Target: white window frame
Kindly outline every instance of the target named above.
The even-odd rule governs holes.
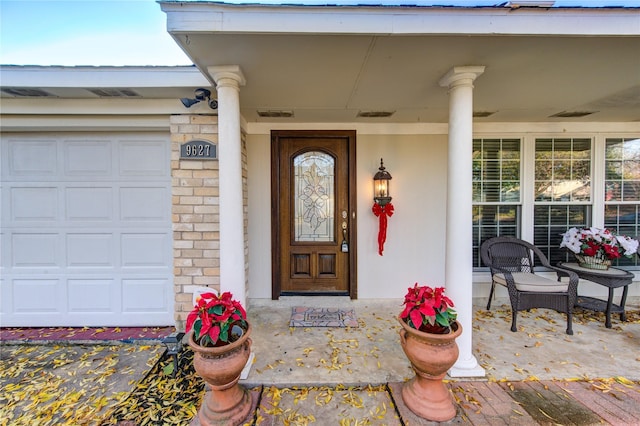
[[[593,131],[571,131],[577,127],[560,122],[555,131],[535,132],[535,126],[513,124],[506,131],[502,131],[504,125],[499,123],[488,123],[481,125],[477,125],[473,135],[473,139],[496,139],[517,138],[521,139],[521,214],[520,221],[521,233],[520,238],[527,241],[533,241],[535,196],[534,192],[535,164],[535,140],[541,138],[592,138],[592,147],[591,210],[592,226],[604,227],[605,191],[604,183],[605,173],[605,151],[607,138],[631,138],[640,137],[640,130],[618,131],[621,125],[617,123],[581,123],[580,127],[599,128]],[[474,273],[474,282],[483,283],[491,282],[490,273],[483,268]],[[566,127],[570,130],[565,132]]]
[[[503,140],[510,139],[519,140],[520,144],[520,174],[519,178],[520,188],[519,201],[515,202],[492,202],[472,201],[472,209],[477,206],[508,206],[513,205],[518,207],[520,217],[515,218],[520,221],[516,225],[516,229],[522,233],[522,221],[521,221],[523,202],[523,173],[522,169],[523,161],[524,138],[519,134],[508,134],[506,133],[500,136],[488,135],[474,135],[472,139],[474,141],[478,139],[483,140],[488,140],[495,139],[503,141]],[[483,270],[484,266],[479,268],[474,266],[474,270]],[[474,263],[475,265],[475,258]]]

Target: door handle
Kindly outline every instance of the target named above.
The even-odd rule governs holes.
[[[348,250],[347,233],[347,224],[346,220],[342,222],[342,228],[343,240],[341,246],[341,251],[346,253],[346,252],[350,251]],[[347,212],[343,212],[343,217],[346,213]]]

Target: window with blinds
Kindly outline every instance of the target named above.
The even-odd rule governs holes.
[[[617,138],[606,139],[605,156],[605,221],[604,226],[619,234],[635,237],[640,236],[640,138],[629,139]],[[634,254],[632,258],[621,257],[617,262],[617,266],[625,266],[634,267],[639,266],[638,256]]]
[[[559,248],[563,232],[572,227],[591,226],[591,170],[592,142],[590,138],[539,138],[535,140],[534,221],[534,245],[541,249],[552,265],[562,261],[570,260],[567,251]]]
[[[521,166],[521,139],[474,139],[473,145],[473,267],[482,267],[479,248],[484,241],[495,236],[520,236],[521,198],[520,194]]]

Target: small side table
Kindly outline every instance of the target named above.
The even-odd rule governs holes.
[[[576,306],[595,311],[606,313],[606,320],[605,324],[606,328],[612,328],[611,317],[611,313],[620,313],[620,321],[626,321],[626,316],[624,308],[626,301],[628,290],[628,286],[633,282],[634,274],[617,268],[610,268],[607,270],[600,270],[581,267],[578,263],[567,263],[561,262],[556,265],[560,268],[575,272],[582,279],[587,280],[604,286],[608,288],[608,300],[604,301],[600,299],[583,296],[578,296]],[[623,293],[619,305],[613,304],[614,288],[623,287]],[[560,271],[557,276],[564,276]]]

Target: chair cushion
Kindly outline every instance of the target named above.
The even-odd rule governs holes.
[[[545,278],[541,276],[532,273],[514,272],[512,274],[517,290],[529,292],[567,292],[568,286],[568,282],[560,282]],[[498,284],[505,286],[507,285],[504,274],[493,274],[493,281]]]

